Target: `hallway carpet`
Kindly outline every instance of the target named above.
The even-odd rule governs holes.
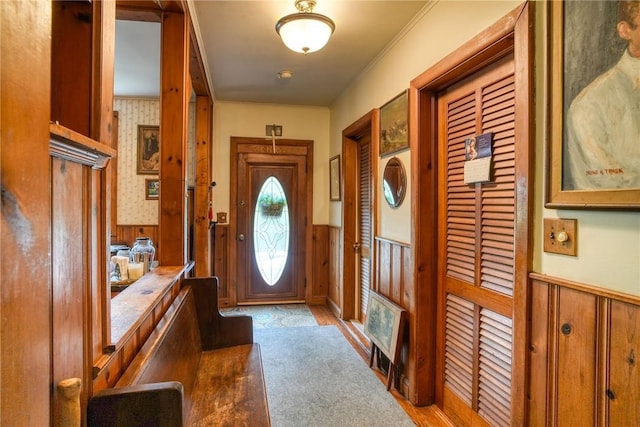
[[[271,419],[273,427],[304,427],[409,426],[414,425],[383,384],[356,353],[336,326],[313,326],[305,327],[255,330],[254,341],[260,343]]]
[[[254,331],[259,329],[270,328],[282,328],[306,326],[317,326],[314,316],[305,304],[284,304],[282,305],[248,306],[239,306],[231,308],[224,308],[219,311],[225,314],[238,314],[251,315],[253,319],[253,327]]]

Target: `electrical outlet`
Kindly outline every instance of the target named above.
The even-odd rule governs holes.
[[[544,242],[543,247],[545,252],[554,253],[572,256],[577,256],[577,219],[564,219],[544,218],[543,223]]]
[[[221,224],[225,224],[227,221],[227,213],[225,212],[217,212],[216,217],[217,215],[217,223]]]

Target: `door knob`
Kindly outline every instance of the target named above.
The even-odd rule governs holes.
[[[240,235],[239,233],[238,240],[240,241],[244,241],[245,239],[245,235],[241,233]]]
[[[360,249],[361,245],[359,242],[355,242],[353,245],[354,250],[357,251]]]

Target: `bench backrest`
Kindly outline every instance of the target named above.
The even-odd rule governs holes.
[[[201,340],[194,296],[191,286],[182,289],[154,330],[116,385],[118,387],[130,385],[174,381],[182,383],[184,390],[184,408],[187,413],[190,409],[191,395],[201,355]]]

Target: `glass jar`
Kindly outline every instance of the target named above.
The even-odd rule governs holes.
[[[151,240],[149,237],[138,237],[130,252],[130,263],[135,264],[134,269],[138,264],[142,264],[142,274],[144,274],[151,270],[154,261],[155,249]]]

